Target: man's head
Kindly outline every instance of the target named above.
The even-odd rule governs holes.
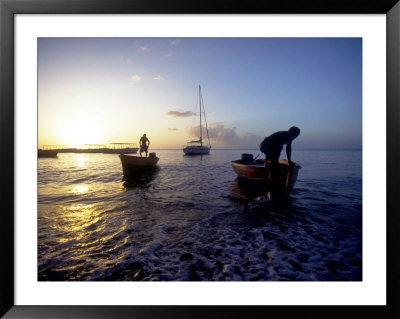
[[[146,137],[146,134],[143,134],[143,137]]]
[[[294,139],[300,135],[300,129],[297,127],[294,126],[292,127],[288,130],[290,134],[291,134],[293,139]]]

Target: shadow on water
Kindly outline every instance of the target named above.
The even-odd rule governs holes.
[[[233,182],[230,188],[231,193],[233,197],[241,200],[250,201],[263,196],[266,196],[268,192],[268,182],[261,180],[249,180],[237,177]]]
[[[198,158],[202,159],[204,155],[204,157],[206,157],[210,156],[209,152],[208,154],[183,154],[184,157],[191,158]]]
[[[200,163],[204,161],[211,156],[208,154],[184,154],[182,157],[186,163]]]
[[[285,210],[290,202],[290,197],[288,196],[287,189],[282,187],[281,187],[280,183],[276,185],[267,181],[261,180],[251,180],[237,177],[233,182],[230,188],[231,194],[234,199],[246,203],[251,202],[260,204],[258,206],[268,207],[272,209],[280,211]]]
[[[123,172],[123,187],[127,189],[142,188],[147,188],[151,186],[151,183],[157,175],[160,169],[158,166],[155,167],[132,169]]]

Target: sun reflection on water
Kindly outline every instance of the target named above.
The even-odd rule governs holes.
[[[73,193],[78,194],[85,194],[87,193],[89,188],[88,185],[84,184],[78,184],[80,185],[75,185],[73,188]]]
[[[94,205],[85,205],[75,204],[64,209],[60,219],[64,220],[60,224],[61,227],[66,234],[74,236],[76,240],[77,239],[83,237],[87,233],[86,230],[92,225],[98,223],[100,219],[99,214]],[[103,227],[95,227],[90,231],[99,231]]]
[[[86,158],[85,160],[85,155],[83,154],[78,154],[77,157],[77,166],[81,168],[84,168],[85,166]]]

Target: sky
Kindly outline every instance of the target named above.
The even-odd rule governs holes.
[[[263,138],[277,131],[284,131],[295,125],[300,128],[301,134],[292,144],[292,149],[362,149],[362,42],[361,38],[38,38],[38,145],[63,145],[80,148],[84,144],[104,144],[120,142],[137,143],[145,132],[153,149],[180,149],[190,140],[198,139],[199,129],[199,84],[202,92],[207,123],[212,149],[257,149]]]

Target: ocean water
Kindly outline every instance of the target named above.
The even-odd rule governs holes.
[[[237,178],[229,163],[245,152],[257,155],[256,150],[212,150],[209,156],[184,156],[182,150],[154,150],[160,158],[157,171],[136,180],[124,181],[119,155],[60,153],[57,159],[38,158],[38,280],[43,281],[137,281],[362,281],[362,151],[293,151],[293,160],[302,166],[296,185],[285,207],[271,205],[263,190],[252,184],[243,185]]]

